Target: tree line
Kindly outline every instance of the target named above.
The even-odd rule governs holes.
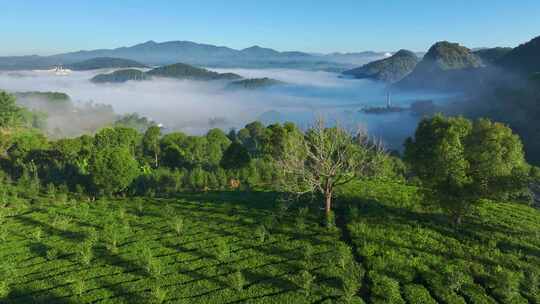
[[[14,97],[0,92],[0,182],[7,191],[21,193],[30,199],[41,193],[72,192],[90,198],[115,195],[165,196],[184,191],[247,190],[280,191],[322,203],[328,221],[332,221],[333,199],[337,188],[354,180],[375,178],[416,184],[422,189],[427,199],[447,211],[455,225],[459,225],[466,214],[483,199],[511,199],[532,197],[528,187],[532,179],[540,176],[538,169],[526,163],[520,138],[505,125],[485,119],[471,121],[464,118],[436,115],[422,120],[413,136],[406,141],[403,157],[386,151],[378,141],[371,138],[361,130],[347,130],[339,125],[329,126],[320,120],[306,130],[302,130],[292,123],[265,125],[259,122],[248,123],[244,128],[226,133],[219,129],[212,129],[202,136],[193,136],[178,132],[164,134],[158,126],[151,126],[143,132],[121,125],[103,128],[94,134],[56,140],[49,140],[40,132],[24,123],[24,109],[16,105]]]

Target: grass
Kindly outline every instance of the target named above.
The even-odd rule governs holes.
[[[4,216],[2,229],[8,230],[0,252],[1,269],[6,275],[0,283],[0,302],[13,303],[235,303],[246,302],[269,303],[333,303],[346,300],[342,282],[349,276],[347,267],[342,267],[333,259],[339,247],[340,231],[329,231],[320,225],[320,220],[303,210],[303,231],[296,229],[296,212],[282,214],[274,205],[274,197],[270,194],[217,193],[219,194],[189,195],[174,199],[140,199],[100,200],[93,203],[73,203],[59,204],[47,198],[40,199],[33,205],[2,209]],[[362,301],[357,297],[353,297],[352,302]]]
[[[364,281],[368,287],[363,290],[363,297],[373,303],[535,303],[540,303],[539,281],[540,269],[540,211],[525,205],[495,202],[484,202],[465,222],[458,230],[452,229],[445,216],[437,211],[418,207],[416,188],[394,184],[366,182],[349,186],[340,193],[349,203],[348,227],[357,258],[366,270]]]

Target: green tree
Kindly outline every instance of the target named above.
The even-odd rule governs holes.
[[[157,126],[150,126],[146,131],[143,137],[142,142],[143,148],[143,152],[145,156],[150,156],[153,160],[155,169],[159,166],[159,158],[161,150],[160,145],[161,129]]]
[[[463,218],[481,198],[498,198],[516,191],[522,190],[526,183],[527,165],[524,158],[523,147],[518,136],[513,134],[511,129],[500,123],[494,123],[485,119],[481,119],[473,123],[465,118],[448,118],[439,115],[421,121],[415,133],[414,138],[409,138],[406,142],[405,160],[410,164],[413,171],[430,191],[429,198],[436,202],[449,213],[455,226],[461,224]]]
[[[14,96],[7,93],[3,91],[0,91],[0,128],[5,128],[14,127],[18,125],[23,119],[22,112],[22,108],[16,105],[16,100]]]
[[[238,142],[233,142],[225,151],[222,158],[220,163],[223,168],[230,170],[237,170],[242,168],[248,165],[251,159],[251,158],[246,148],[242,144]]]
[[[97,189],[102,189],[105,193],[112,194],[124,191],[139,174],[139,168],[137,162],[127,147],[108,147],[97,151],[92,156],[89,165],[92,182]]]

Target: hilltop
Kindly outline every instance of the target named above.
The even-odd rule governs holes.
[[[238,75],[233,73],[219,73],[196,67],[187,64],[181,63],[177,63],[175,64],[169,65],[156,68],[147,72],[146,74],[152,76],[171,78],[181,79],[202,80],[233,80],[242,78]]]
[[[400,50],[389,58],[378,60],[357,68],[343,72],[344,75],[349,75],[355,78],[359,78],[360,79],[365,78],[389,82],[395,82],[401,80],[413,70],[417,64],[419,60],[415,53],[407,50]]]
[[[456,43],[452,43],[445,41],[435,43],[410,74],[400,81],[396,83],[396,87],[404,89],[454,90],[463,88],[471,85],[471,79],[474,78],[474,74],[479,68],[483,67],[482,60],[478,57],[469,49]]]
[[[498,65],[502,67],[510,70],[528,75],[538,72],[540,72],[540,36],[539,36],[526,43],[522,44],[511,51],[503,57],[498,61]]]
[[[494,48],[487,48],[474,51],[473,53],[481,59],[483,63],[487,65],[491,65],[495,64],[502,58],[512,51],[512,48],[506,47],[496,47]]]

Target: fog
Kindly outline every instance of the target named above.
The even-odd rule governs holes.
[[[179,130],[192,134],[200,134],[213,127],[218,127],[225,130],[242,127],[248,122],[259,119],[267,123],[273,122],[294,121],[302,127],[306,126],[317,116],[323,115],[329,122],[338,121],[344,124],[363,124],[373,135],[384,138],[390,148],[399,148],[406,136],[411,135],[419,119],[407,113],[399,113],[379,115],[369,115],[358,112],[362,107],[370,105],[383,106],[386,101],[386,90],[384,85],[366,80],[343,79],[336,73],[278,69],[253,70],[249,69],[215,69],[221,72],[233,72],[247,78],[269,77],[285,82],[286,85],[257,90],[228,90],[226,82],[214,81],[209,82],[165,79],[156,79],[138,82],[132,81],[120,84],[95,84],[89,81],[94,75],[107,71],[74,72],[67,76],[57,76],[47,71],[28,71],[0,73],[0,88],[13,92],[32,91],[55,91],[67,93],[73,101],[81,105],[90,101],[111,105],[118,114],[136,112],[166,126],[168,131]],[[392,94],[392,104],[404,106],[417,99],[436,99],[437,95],[422,95]],[[65,128],[74,128],[72,124]]]

